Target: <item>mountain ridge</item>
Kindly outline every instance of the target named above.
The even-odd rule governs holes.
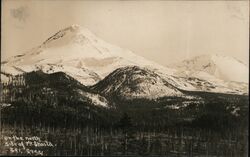
[[[201,73],[212,78],[202,77],[199,75],[178,75],[183,72],[177,69],[164,67],[146,59],[133,53],[132,51],[126,50],[110,44],[100,39],[88,30],[78,25],[73,25],[57,32],[46,40],[40,45],[23,54],[12,57],[1,63],[2,67],[1,69],[5,74],[1,73],[1,78],[7,79],[6,74],[10,74],[15,75],[40,70],[49,74],[61,71],[74,78],[83,84],[89,86],[96,84],[118,68],[129,66],[137,66],[143,68],[147,68],[153,71],[175,86],[181,89],[197,91],[198,90],[202,91],[202,90],[214,92],[241,93],[246,93],[246,85],[237,83],[228,82],[215,78],[205,72]],[[184,72],[188,71],[184,68]]]
[[[154,72],[153,71],[146,68],[141,68],[137,66],[128,66],[126,67],[118,68],[102,80],[93,86],[92,85],[92,89],[96,90],[103,94],[107,96],[116,96],[122,97],[122,99],[144,98],[151,99],[157,98],[165,96],[183,96],[182,92],[179,91],[179,89],[169,83]]]
[[[247,83],[248,81],[248,70],[246,64],[233,57],[215,54],[210,54],[212,55],[202,55],[194,57],[190,59],[184,60],[180,62],[170,65],[168,66],[173,68],[177,69],[176,70],[175,74],[181,76],[187,76],[187,75],[201,78],[213,80],[220,79],[226,81],[242,82]]]

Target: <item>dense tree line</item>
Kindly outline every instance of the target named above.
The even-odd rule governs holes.
[[[82,98],[76,90],[92,91],[71,78],[65,77],[63,73],[58,73],[48,76],[41,73],[30,73],[25,80],[26,84],[9,84],[4,87],[11,92],[7,92],[6,97],[11,106],[2,109],[2,126],[9,126],[6,128],[14,128],[14,133],[41,135],[57,144],[56,148],[47,153],[54,155],[112,155],[152,155],[173,155],[173,154],[193,156],[196,154],[208,154],[222,156],[244,156],[247,135],[245,131],[248,127],[248,99],[246,96],[194,93],[190,93],[200,96],[204,101],[200,102],[189,100],[188,106],[183,107],[184,102],[188,100],[181,98],[166,97],[155,100],[144,99],[122,100],[116,97],[107,98],[114,103],[115,108],[106,108],[94,105],[87,99]],[[178,109],[171,108],[172,105],[179,107]]]

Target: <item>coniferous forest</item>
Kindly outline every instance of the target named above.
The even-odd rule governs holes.
[[[79,94],[79,91],[94,94],[99,92],[83,85],[74,79],[61,72],[50,74],[46,74],[40,71],[9,77],[9,81],[1,84],[2,91],[1,104],[1,141],[0,154],[9,155],[69,155],[108,156],[112,155],[117,156],[159,156],[176,157],[211,156],[242,157],[247,156],[248,146],[248,112],[249,106],[248,101],[248,96],[241,95],[198,92],[182,91],[191,96],[196,96],[203,99],[200,101],[190,100],[187,106],[182,104],[187,101],[185,98],[171,97],[164,97],[153,100],[151,99],[142,99],[124,100],[114,96],[107,97],[109,107],[97,106],[89,98]],[[173,105],[179,108],[172,108]]]

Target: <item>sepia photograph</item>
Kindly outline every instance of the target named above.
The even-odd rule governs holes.
[[[0,107],[0,156],[124,156],[135,157],[139,156],[160,157],[248,157],[249,117],[249,0],[123,0],[2,0],[1,4]]]

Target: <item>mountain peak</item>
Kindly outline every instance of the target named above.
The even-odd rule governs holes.
[[[84,42],[84,40],[90,40],[94,38],[94,39],[96,38],[94,34],[90,31],[88,29],[76,24],[74,24],[70,26],[60,30],[56,33],[50,37],[44,42],[43,41],[42,47],[55,47],[65,45],[71,43],[75,43]]]
[[[227,81],[244,82],[248,83],[248,70],[246,65],[237,59],[233,57],[216,54],[211,54],[209,55],[205,55],[197,56],[195,57],[173,65],[170,65],[170,67],[176,68],[178,74],[191,75],[195,77],[200,77],[204,79],[207,79],[207,77],[215,79],[215,78]]]
[[[81,26],[77,24],[74,24],[70,26],[72,29],[77,29],[81,28]]]

